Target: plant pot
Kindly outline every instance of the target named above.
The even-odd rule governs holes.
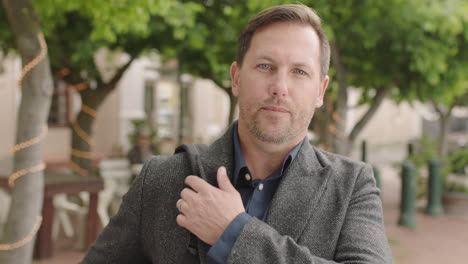
[[[468,193],[454,192],[445,192],[442,197],[444,208],[445,214],[447,215],[468,218]]]

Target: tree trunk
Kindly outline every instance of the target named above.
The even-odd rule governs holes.
[[[447,152],[447,138],[448,126],[450,119],[450,115],[446,116],[440,116],[439,122],[440,128],[440,130],[438,142],[438,149],[439,157],[443,158],[446,156]]]
[[[338,83],[338,94],[335,107],[336,114],[331,113],[334,121],[334,141],[333,148],[336,153],[346,155],[349,151],[349,146],[347,138],[345,128],[346,130],[347,115],[348,109],[348,85],[347,80],[346,71],[345,67],[341,61],[339,49],[335,42],[330,43],[331,53],[331,61],[333,66],[335,70]]]
[[[40,135],[45,125],[50,107],[51,97],[53,90],[53,85],[48,57],[46,56],[25,75],[22,84],[22,93],[17,124],[16,143],[25,142]],[[11,193],[11,205],[2,240],[2,244],[12,243],[22,240],[30,234],[41,212],[43,200],[44,184],[43,171],[29,173],[17,179]],[[13,32],[18,50],[25,65],[40,54],[41,48],[36,35],[41,31],[38,19],[29,0],[1,0]],[[14,158],[14,171],[34,167],[42,163],[42,141],[15,153]],[[31,263],[32,259],[34,240],[19,248],[8,251],[0,251],[0,263],[9,263],[22,264]]]
[[[333,107],[327,107],[327,112],[330,117],[328,120],[328,132],[333,134],[333,142],[331,150],[342,155],[348,155],[351,151],[356,139],[359,134],[375,114],[390,90],[390,86],[383,86],[379,88],[368,109],[366,112],[350,131],[349,136],[346,132],[347,114],[349,110],[348,103],[348,88],[346,67],[342,62],[340,56],[339,47],[333,42],[330,44],[331,48],[331,62],[336,72],[336,76],[338,84],[338,93],[337,98]]]
[[[92,143],[93,125],[95,120],[96,119],[81,109],[75,121],[76,123],[72,131],[72,149],[84,154],[86,155],[75,155],[71,154],[70,160],[79,167],[75,168],[75,172],[84,176],[92,174],[92,161],[90,158],[90,154],[92,150]],[[116,88],[118,83],[126,71],[131,65],[135,58],[136,57],[131,57],[129,61],[118,69],[111,80],[105,84],[101,79],[97,79],[98,86],[95,90],[89,89],[85,89],[80,92],[82,103],[95,111],[97,111],[100,106],[107,96]],[[90,140],[85,140],[83,137],[84,137]]]
[[[449,108],[445,111],[444,112],[443,107],[439,106],[437,103],[433,103],[433,105],[435,109],[439,116],[439,132],[437,144],[437,151],[440,158],[444,158],[447,154],[447,139],[448,129],[451,117],[451,113],[455,105],[455,103],[449,106]]]
[[[332,97],[324,97],[324,105],[319,109],[315,110],[314,116],[310,125],[309,124],[309,129],[312,129],[318,138],[316,141],[317,146],[327,151],[333,151],[333,143],[334,137],[332,133],[330,133],[330,126],[333,122],[332,117],[334,101]]]
[[[93,126],[95,118],[82,110],[81,110],[78,115],[73,126],[72,133],[72,149],[80,152],[81,153],[91,153],[94,142],[91,138],[93,133]],[[81,92],[82,104],[87,106],[96,111],[97,111],[99,107],[107,96],[109,94],[113,91],[115,87],[110,87],[103,85],[95,90],[87,89]],[[88,155],[79,156],[71,154],[71,161],[80,167],[74,171],[83,176],[87,176],[92,174],[92,161]]]
[[[94,118],[90,116],[85,112],[81,111],[78,115],[75,121],[77,123],[73,126],[79,126],[79,128],[74,128],[72,131],[72,143],[71,145],[72,149],[77,150],[83,153],[90,153],[92,145],[90,145],[89,141],[84,140],[77,132],[76,129],[78,129],[82,131],[91,138],[92,132],[92,126],[94,122]],[[74,172],[78,172],[83,176],[88,176],[92,169],[92,160],[84,154],[83,156],[77,155],[72,155],[70,160],[80,168]]]
[[[354,126],[351,131],[349,135],[349,141],[348,145],[351,147],[353,146],[359,134],[375,114],[385,98],[389,91],[391,90],[389,86],[383,86],[378,89],[376,94],[373,99],[368,109],[361,118]]]

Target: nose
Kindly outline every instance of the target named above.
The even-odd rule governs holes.
[[[272,79],[272,81],[270,85],[270,92],[271,96],[276,97],[283,97],[288,95],[288,87],[287,74],[279,71],[278,70]]]

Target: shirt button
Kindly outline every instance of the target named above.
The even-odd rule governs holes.
[[[260,183],[259,186],[259,190],[262,191],[264,186],[263,183]]]
[[[250,174],[246,173],[245,175],[245,179],[248,181],[250,181],[251,177]]]

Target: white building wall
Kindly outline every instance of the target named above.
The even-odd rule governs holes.
[[[62,162],[66,162],[69,158],[70,154],[71,138],[71,129],[68,127],[53,127],[48,129],[48,133],[44,141],[43,148],[43,154],[45,159],[51,161]]]
[[[367,143],[368,154],[367,161],[374,165],[394,163],[395,162],[401,162],[407,156],[407,144],[411,141],[420,137],[422,133],[422,117],[423,113],[427,107],[417,103],[412,106],[407,103],[402,103],[398,105],[389,99],[385,99],[382,103],[378,110],[359,135],[350,156],[356,159],[361,159],[361,142],[365,139]],[[361,117],[367,109],[368,105],[359,107],[351,107],[347,124],[348,132]],[[350,105],[355,105],[359,99],[359,93],[355,90],[350,93]]]
[[[137,119],[142,119],[146,118],[144,107],[145,87],[145,83],[150,80],[156,84],[159,78],[159,75],[155,69],[158,68],[159,60],[153,56],[140,58],[134,61],[123,77],[118,86],[120,93],[120,104],[119,121],[120,123],[119,128],[120,132],[119,141],[125,152],[131,147],[127,136],[134,131],[130,120]]]
[[[92,148],[94,152],[101,153],[110,153],[117,150],[120,145],[119,139],[120,133],[120,122],[119,118],[120,106],[120,92],[117,86],[114,91],[109,94],[98,110],[97,117],[94,124],[94,130],[93,139],[96,145]]]
[[[365,138],[369,144],[376,145],[405,144],[414,139],[420,137],[422,128],[421,116],[415,108],[406,103],[397,104],[389,99],[385,99],[375,114],[362,131],[358,137],[356,142],[360,142]],[[348,128],[348,134],[352,128],[359,120],[368,108],[368,106],[361,106],[359,107],[351,107],[349,112],[347,130]],[[355,90],[351,90],[349,97],[349,102],[351,106],[356,105],[360,97],[359,91]]]
[[[211,142],[223,133],[228,126],[229,104],[229,99],[228,95],[214,84],[211,80],[201,79],[195,81],[191,88],[192,127],[193,131],[192,132],[193,141],[197,143],[207,143]]]

